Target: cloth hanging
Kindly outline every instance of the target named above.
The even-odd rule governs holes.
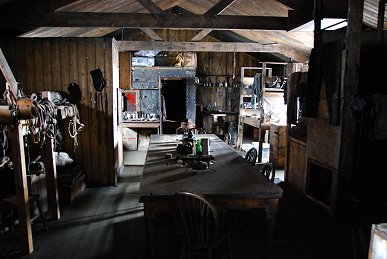
[[[322,67],[323,75],[323,79],[325,83],[326,96],[327,100],[329,119],[331,125],[339,125],[340,121],[340,105],[342,96],[341,95],[341,53],[343,48],[343,44],[339,41],[335,41],[324,44],[323,49]]]
[[[303,115],[305,117],[316,118],[318,113],[318,106],[320,94],[321,81],[320,78],[317,78],[317,74],[318,74],[316,70],[320,68],[321,67],[317,60],[316,59],[317,55],[317,51],[314,47],[311,52],[307,80],[306,95],[307,97],[305,101],[305,109]]]
[[[375,96],[374,94],[372,99],[373,105],[373,112],[374,118],[373,131],[374,139],[377,140],[382,140],[387,139],[387,95],[376,94]]]
[[[299,113],[299,109],[302,113],[304,104],[305,97],[306,79],[307,73],[305,72],[296,72],[291,74],[291,76],[290,81],[287,87],[288,94],[287,113],[287,120],[289,124],[297,124],[298,120]],[[298,107],[298,99],[300,102],[300,107]]]
[[[261,73],[256,73],[254,77],[254,81],[252,85],[252,92],[251,101],[251,105],[253,109],[262,107],[262,103],[261,98],[262,98],[262,94]]]
[[[339,125],[340,119],[341,85],[341,52],[343,48],[343,43],[340,41],[325,43],[322,48],[314,48],[311,53],[307,81],[305,107],[303,116],[312,118],[316,118],[318,115],[318,106],[320,99],[320,92],[322,83],[324,79],[328,109],[329,119],[331,125]]]

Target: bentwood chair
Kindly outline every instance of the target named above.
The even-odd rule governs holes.
[[[265,163],[264,162],[262,169],[260,171],[262,174],[263,175],[272,181],[274,181],[275,177],[275,170],[273,164],[269,162]]]
[[[256,148],[250,148],[247,152],[245,156],[245,160],[246,160],[253,165],[255,165],[258,155],[258,152]]]
[[[201,195],[187,192],[179,192],[174,195],[174,213],[178,229],[177,230],[182,239],[183,243],[180,258],[205,258],[209,259],[213,258],[213,254],[224,241],[228,241],[228,252],[229,258],[232,258],[231,237],[231,229],[226,227],[221,222],[218,210],[214,206],[211,201]]]

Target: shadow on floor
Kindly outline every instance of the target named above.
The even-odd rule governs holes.
[[[138,200],[139,177],[126,175],[120,182],[117,187],[104,187],[87,189],[69,205],[62,209],[62,218],[58,221],[52,221],[48,223],[49,231],[42,231],[38,223],[33,226],[34,252],[30,255],[21,258],[54,258],[59,259],[118,258],[143,259],[147,251],[145,247],[145,228],[142,205]],[[308,199],[295,191],[284,182],[279,184],[284,191],[280,204],[273,247],[270,259],[348,259],[352,259],[351,229],[347,224],[335,221]],[[256,225],[253,221],[243,228],[239,228],[234,238],[234,259],[260,258],[262,243],[259,233],[262,229],[262,225]],[[166,227],[157,229],[156,237],[158,258],[178,258],[180,247],[180,242],[170,229]],[[8,249],[14,252],[17,247],[17,231],[11,236],[7,236]],[[14,255],[10,258],[19,257]]]

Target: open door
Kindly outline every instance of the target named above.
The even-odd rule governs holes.
[[[181,122],[186,120],[187,109],[186,100],[186,94],[187,90],[186,87],[187,83],[185,78],[164,78],[161,82],[161,94],[163,110],[163,115],[164,119],[162,125],[163,123],[163,133],[170,134],[175,133]]]

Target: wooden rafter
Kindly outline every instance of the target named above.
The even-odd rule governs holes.
[[[204,15],[211,19],[212,18],[216,16],[222,12],[232,4],[236,0],[221,0],[205,13]],[[199,41],[202,39],[212,31],[211,29],[205,29],[201,31],[190,40],[192,41]]]
[[[160,51],[175,51],[182,52],[186,51],[203,52],[255,52],[276,53],[280,53],[294,60],[295,61],[303,63],[307,61],[310,58],[308,56],[298,52],[296,50],[282,47],[278,45],[264,45],[257,43],[244,43],[222,42],[181,42],[151,41],[117,41],[117,46],[119,51],[140,50],[154,50],[156,49]]]
[[[149,28],[141,28],[142,31],[146,34],[153,40],[162,40],[162,38],[153,30]]]
[[[226,9],[233,3],[236,1],[234,0],[221,0],[205,13],[206,16],[210,18],[211,18],[221,13]]]
[[[386,0],[379,0],[378,13],[377,32],[377,43],[380,48],[382,48],[384,41],[384,20],[386,5]]]
[[[44,15],[38,17],[32,14],[28,15],[23,19],[12,19],[13,12],[0,16],[0,28],[6,28],[10,26],[45,27],[115,27],[138,28],[156,28],[179,29],[216,29],[220,30],[237,29],[262,30],[287,30],[287,17],[257,16],[220,15],[215,19],[209,19],[204,15],[199,15],[193,14],[189,15],[171,14],[161,14],[162,19],[156,19],[155,14],[127,13],[106,13],[84,12],[54,12]]]
[[[17,94],[18,83],[17,82],[12,72],[4,55],[0,47],[0,69],[3,75],[10,87],[10,90],[15,97]]]
[[[162,14],[164,11],[151,0],[135,0],[139,3],[151,13],[160,14]]]
[[[199,41],[201,40],[206,36],[213,30],[210,29],[204,29],[202,30],[191,39],[191,41]]]

